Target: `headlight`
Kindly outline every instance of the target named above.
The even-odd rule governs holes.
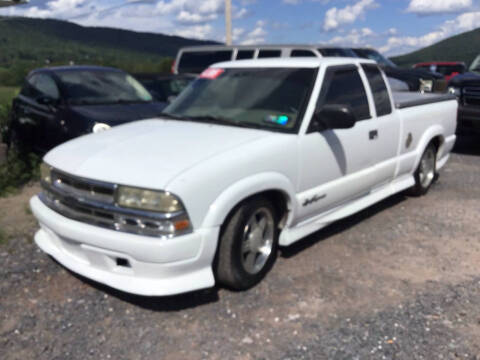
[[[456,87],[449,87],[448,89],[448,93],[457,96],[455,97],[460,97],[461,95],[461,89]]]
[[[148,210],[165,213],[171,213],[185,210],[179,199],[175,196],[167,192],[148,190],[124,186],[119,186],[117,190],[116,201],[119,206],[143,210]]]
[[[101,132],[107,130],[108,130],[112,127],[110,125],[103,123],[97,123],[93,126],[92,131],[94,133],[96,133]]]
[[[432,92],[433,90],[433,80],[428,80],[420,79],[420,91],[423,92]]]
[[[45,163],[42,163],[40,167],[40,170],[41,182],[43,182],[47,184],[51,184],[52,183],[51,176],[51,167]]]

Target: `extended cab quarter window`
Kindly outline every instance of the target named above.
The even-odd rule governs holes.
[[[334,67],[327,69],[321,93],[317,105],[317,109],[321,109],[324,105],[346,105],[350,107],[356,117],[357,121],[369,119],[371,117],[367,95],[361,78],[356,67],[345,67]]]
[[[364,70],[370,85],[374,100],[377,114],[378,117],[390,114],[392,112],[392,108],[389,94],[382,74],[376,65],[370,65],[364,64],[362,66]]]

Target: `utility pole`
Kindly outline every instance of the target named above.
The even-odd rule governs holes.
[[[231,0],[225,0],[225,12],[226,32],[226,45],[232,45],[232,11]]]

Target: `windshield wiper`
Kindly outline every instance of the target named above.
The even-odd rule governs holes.
[[[189,118],[181,116],[168,113],[162,112],[157,115],[160,117],[162,117],[175,120],[189,120]]]
[[[245,127],[249,127],[249,126],[243,123],[233,120],[225,118],[215,116],[211,115],[203,115],[201,116],[189,116],[188,119],[217,124],[230,126]]]

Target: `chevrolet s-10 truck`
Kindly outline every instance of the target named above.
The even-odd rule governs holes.
[[[204,71],[159,117],[120,126],[105,132],[83,136],[55,148],[46,155],[42,167],[42,192],[30,200],[31,208],[41,227],[34,238],[38,246],[67,268],[88,278],[126,292],[149,296],[171,295],[220,285],[239,290],[247,289],[258,283],[274,265],[279,246],[287,246],[339,219],[344,218],[405,189],[416,196],[426,193],[447,161],[455,140],[457,101],[450,95],[392,94],[384,74],[373,61],[353,58],[297,58],[235,61],[217,64]]]

